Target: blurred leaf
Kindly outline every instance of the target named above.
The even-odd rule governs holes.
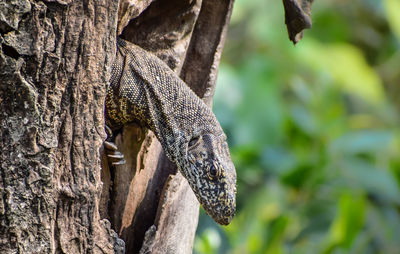
[[[297,126],[301,128],[301,130],[310,135],[317,134],[318,128],[318,127],[313,115],[304,107],[298,104],[296,104],[291,107],[291,115],[293,119]]]
[[[330,231],[329,246],[326,252],[330,253],[332,249],[336,246],[342,246],[346,248],[350,248],[352,244],[354,239],[363,226],[364,225],[365,207],[365,198],[362,196],[354,196],[349,193],[345,193],[340,197],[339,204],[339,208],[338,213],[333,223]]]
[[[247,246],[250,253],[254,253],[258,251],[262,245],[263,241],[263,239],[261,239],[260,235],[254,232],[252,232],[249,237]]]
[[[331,153],[335,154],[350,155],[350,154],[354,155],[360,153],[368,153],[381,152],[389,149],[392,141],[394,140],[394,135],[390,131],[376,130],[365,130],[361,131],[353,131],[345,134],[337,139],[331,143],[330,148]]]
[[[400,7],[400,0],[383,0],[384,3],[386,14],[387,19],[393,31],[397,37],[397,38],[400,42],[400,17],[399,13]]]
[[[343,173],[343,176],[347,178],[350,182],[350,187],[357,188],[365,190],[370,194],[372,194],[386,202],[392,202],[400,206],[400,192],[399,187],[392,173],[386,170],[380,169],[363,160],[354,158],[355,159],[347,159],[341,164]]]
[[[283,147],[278,147],[270,146],[266,148],[262,154],[261,163],[263,166],[267,167],[270,172],[273,172],[277,174],[277,175],[281,175],[286,173],[296,166],[297,161],[294,155],[289,151]]]
[[[201,253],[208,254],[216,253],[221,243],[221,241],[220,237],[218,233],[215,229],[211,228],[207,228],[203,233],[200,238],[197,238],[195,242],[195,247],[194,245],[195,250]]]
[[[381,253],[398,253],[398,236],[400,233],[400,221],[398,209],[388,206],[382,205],[380,206],[370,206],[369,208],[367,232],[371,239],[373,239],[376,243],[375,249]]]
[[[301,57],[302,61],[318,71],[323,71],[331,74],[331,77],[348,93],[359,96],[368,102],[375,103],[382,102],[384,98],[384,94],[380,78],[372,68],[368,64],[359,49],[349,44],[340,43],[342,44],[321,44],[311,39],[305,38],[303,42],[299,47],[299,57]]]
[[[310,177],[311,172],[312,174],[312,166],[308,165],[298,165],[295,169],[290,172],[286,174],[282,177],[282,182],[286,184],[295,188],[300,188]]]
[[[282,216],[278,218],[278,219],[271,223],[271,230],[270,230],[268,239],[266,241],[267,250],[264,252],[267,254],[276,254],[283,253],[283,246],[282,242],[284,239],[284,234],[289,221],[288,217],[284,216]]]

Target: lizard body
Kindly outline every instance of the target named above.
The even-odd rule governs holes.
[[[160,142],[168,158],[177,165],[178,169],[188,181],[198,200],[208,214],[217,222],[225,225],[229,224],[235,212],[236,204],[235,198],[236,192],[236,174],[234,166],[231,160],[225,134],[210,108],[162,61],[157,57],[135,45],[118,38],[117,43],[117,54],[113,65],[112,74],[106,97],[106,123],[113,129],[117,129],[130,122],[135,122],[153,131]]]

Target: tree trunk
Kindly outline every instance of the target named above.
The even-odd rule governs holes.
[[[116,137],[116,142],[128,161],[124,166],[109,167],[104,155],[100,165],[99,151],[104,138],[104,101],[105,91],[115,50],[115,36],[122,32],[122,36],[160,57],[190,85],[192,89],[210,105],[214,89],[219,60],[223,46],[233,1],[192,0],[121,1],[118,8],[118,2],[111,0],[101,1],[49,1],[7,0],[0,3],[0,147],[0,253],[123,253],[125,245],[112,228],[126,241],[126,253],[191,253],[198,217],[198,203],[187,182],[176,170],[175,166],[164,156],[160,145],[152,133],[133,124],[122,129]]]
[[[101,5],[96,1],[48,1],[8,0],[0,2],[0,150],[1,173],[0,178],[0,253],[115,253],[117,249],[123,248],[123,243],[110,228],[110,223],[105,220],[101,220],[98,211],[101,189],[99,149],[105,136],[104,129],[103,108],[105,93],[105,86],[110,74],[110,68],[115,51],[115,35],[118,5],[114,0],[103,1]]]

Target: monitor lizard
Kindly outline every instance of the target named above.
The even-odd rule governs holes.
[[[105,112],[106,124],[113,130],[119,129],[125,124],[134,122],[153,131],[160,142],[168,158],[175,163],[178,169],[187,180],[198,200],[207,213],[218,223],[224,225],[229,224],[235,213],[236,205],[236,172],[230,156],[226,136],[211,109],[160,59],[136,45],[121,39],[117,37],[117,53],[112,68],[111,78],[107,90],[105,105]]]

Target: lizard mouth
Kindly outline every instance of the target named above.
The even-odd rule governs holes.
[[[233,210],[229,209],[229,213],[228,211],[227,213],[222,215],[223,216],[213,217],[215,221],[219,224],[224,225],[229,225],[235,214],[235,210]]]
[[[207,214],[214,219],[217,223],[222,225],[226,225],[230,224],[230,223],[233,218],[235,214],[236,208],[236,204],[235,199],[234,197],[230,197],[227,201],[222,204],[218,204],[217,206],[210,209],[208,209],[204,207]]]
[[[221,225],[229,225],[234,215],[229,216],[231,217],[226,217],[219,219],[221,220],[217,220],[215,221]]]

